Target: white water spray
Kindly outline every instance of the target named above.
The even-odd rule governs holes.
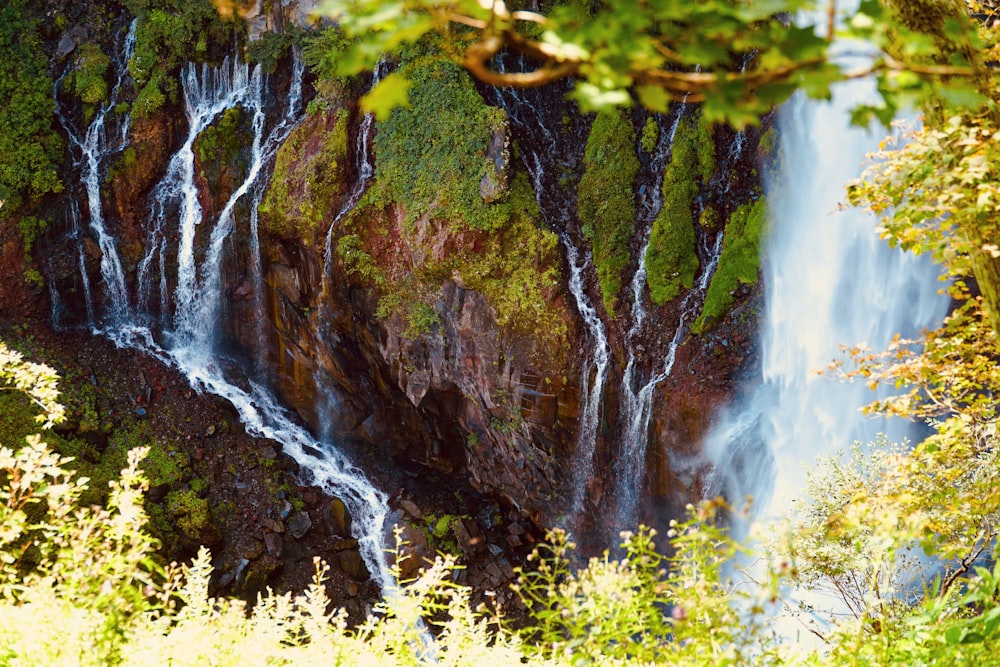
[[[762,335],[764,383],[744,409],[724,417],[705,442],[704,449],[715,470],[707,489],[708,495],[722,494],[738,506],[749,496],[756,517],[786,513],[805,487],[805,463],[813,463],[818,455],[848,448],[854,441],[871,442],[879,431],[895,439],[904,438],[909,427],[905,422],[865,419],[858,410],[876,396],[861,383],[845,383],[815,373],[841,354],[838,346],[864,343],[883,350],[897,331],[907,337],[940,321],[947,307],[947,299],[938,294],[937,269],[928,262],[890,248],[875,235],[873,218],[855,209],[837,210],[846,182],[858,176],[866,152],[875,149],[880,132],[849,127],[849,109],[874,98],[874,85],[862,80],[837,85],[831,103],[794,98],[781,113],[783,182],[770,184],[772,224],[765,251],[766,323]]]

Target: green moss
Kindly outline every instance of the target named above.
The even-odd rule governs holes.
[[[138,118],[148,115],[159,109],[167,100],[176,101],[180,91],[178,83],[173,75],[185,62],[210,60],[214,45],[229,50],[235,38],[235,23],[223,21],[210,0],[124,0],[123,4],[139,19],[135,37],[135,49],[128,65],[130,73],[141,89],[132,111]]]
[[[710,179],[715,167],[713,140],[704,122],[687,115],[680,121],[672,149],[671,161],[663,177],[663,205],[653,225],[650,236],[650,244],[645,256],[647,278],[651,299],[658,306],[677,297],[682,287],[690,289],[699,265],[696,248],[694,209],[701,185]]]
[[[579,183],[578,198],[578,214],[591,243],[605,308],[613,316],[618,293],[622,286],[622,276],[630,260],[629,242],[636,214],[633,190],[634,181],[640,166],[635,151],[636,132],[629,117],[621,109],[598,114],[594,120],[585,150],[584,163],[586,170]]]
[[[480,180],[487,175],[495,175],[496,166],[486,153],[492,134],[505,126],[505,115],[503,110],[486,105],[476,90],[468,74],[455,64],[430,57],[421,57],[405,65],[402,72],[413,84],[410,93],[411,108],[396,108],[388,120],[379,124],[375,140],[376,162],[375,183],[371,189],[371,201],[381,207],[395,202],[405,204],[409,222],[428,214],[434,219],[446,221],[453,228],[490,231],[502,227],[506,220],[501,209],[485,203],[480,193]]]
[[[347,109],[341,109],[334,118],[333,126],[317,137],[315,124],[306,123],[297,128],[281,146],[276,156],[274,174],[259,210],[267,227],[278,236],[296,235],[308,239],[327,230],[323,223],[328,222],[331,209],[337,202],[344,183],[345,171],[348,165],[348,131],[349,115]]]
[[[692,326],[693,333],[702,333],[707,330],[722,316],[733,301],[732,292],[741,284],[752,284],[758,281],[760,242],[768,217],[766,200],[762,197],[755,201],[746,203],[735,210],[726,225],[722,251],[717,268],[707,291],[702,311]]]
[[[174,520],[177,527],[187,536],[197,539],[205,528],[210,525],[211,517],[207,500],[199,497],[192,489],[184,491],[173,491],[168,494],[165,501],[165,507]]]
[[[424,308],[444,282],[451,279],[482,294],[492,307],[501,331],[510,336],[529,336],[549,349],[563,349],[567,327],[559,311],[550,306],[559,286],[561,260],[557,236],[545,228],[528,178],[521,172],[513,173],[505,190],[487,204],[478,191],[483,173],[497,177],[495,164],[485,154],[495,128],[501,126],[502,111],[487,107],[471,85],[466,74],[447,63],[432,63],[426,58],[413,66],[420,80],[412,111],[396,110],[388,123],[380,125],[376,139],[376,182],[345,222],[336,248],[346,269],[381,293],[376,314],[381,319],[397,316],[418,326],[407,326],[408,336],[428,331],[433,324]],[[407,220],[399,230],[387,212],[392,204],[407,212]],[[439,117],[459,118],[457,129],[441,127]],[[419,234],[411,228],[417,218],[423,218]],[[435,124],[431,132],[419,122]],[[446,244],[445,252],[435,245]]]
[[[659,125],[653,116],[648,116],[643,127],[640,143],[643,150],[650,153],[654,151],[659,141],[660,135],[660,130]]]
[[[106,77],[111,61],[110,57],[103,53],[98,45],[91,43],[87,43],[80,46],[76,61],[76,69],[70,83],[75,93],[84,104],[95,105],[100,104],[106,100],[109,92]]]
[[[240,106],[226,109],[215,122],[200,133],[196,139],[193,148],[202,164],[218,164],[225,165],[230,164],[237,160],[243,143],[241,132],[245,115]]]

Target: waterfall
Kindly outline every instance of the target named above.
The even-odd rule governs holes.
[[[199,267],[192,248],[196,225],[201,223],[201,208],[197,204],[191,148],[197,133],[191,132],[172,164],[168,177],[181,178],[163,189],[181,196],[181,243],[178,261],[177,313],[169,353],[194,387],[227,398],[236,408],[249,433],[281,442],[284,452],[296,460],[308,473],[309,481],[341,499],[349,509],[361,554],[372,576],[385,591],[391,579],[383,548],[384,523],[388,512],[387,498],[331,443],[316,440],[306,430],[295,424],[264,387],[251,381],[249,392],[228,382],[213,354],[210,332],[219,311],[218,305],[222,290],[220,265],[223,243],[233,229],[233,211],[237,201],[249,192],[280,144],[295,125],[300,101],[300,81],[294,84],[284,119],[263,139],[262,77],[258,68],[247,78],[245,65],[235,63],[231,74],[225,66],[220,72],[204,68],[199,78],[193,66],[188,66],[183,80],[189,120],[203,127],[228,107],[239,104],[253,111],[253,138],[250,167],[244,181],[231,195],[212,230],[209,246]],[[254,233],[251,246],[258,244]],[[259,258],[259,248],[251,253]],[[296,67],[298,78],[303,69]]]
[[[718,233],[709,245],[708,235],[702,236],[699,251],[702,268],[697,280],[681,301],[680,314],[660,370],[637,390],[637,363],[635,341],[641,334],[646,315],[645,304],[646,266],[643,260],[649,247],[652,225],[663,204],[663,175],[678,127],[688,107],[681,105],[669,129],[662,128],[652,163],[652,169],[657,181],[647,187],[653,191],[642,204],[640,221],[644,226],[643,244],[638,268],[632,279],[632,324],[625,338],[628,359],[622,379],[622,412],[624,427],[615,468],[615,514],[608,528],[607,538],[612,544],[620,530],[632,530],[639,522],[638,511],[649,436],[649,425],[653,415],[653,396],[658,385],[669,377],[673,371],[679,345],[684,338],[688,321],[698,313],[722,252],[723,233]],[[738,159],[743,145],[734,141],[732,163]]]
[[[357,204],[366,191],[370,180],[374,173],[374,163],[371,145],[374,133],[375,117],[373,113],[366,113],[363,118],[356,137],[354,153],[358,172],[357,179],[341,207],[331,222],[326,237],[324,252],[324,263],[320,293],[320,307],[324,308],[328,300],[329,279],[332,271],[334,230],[338,224]],[[388,60],[382,59],[374,68],[370,89],[375,87],[388,71],[389,67]]]
[[[582,275],[584,266],[578,263],[578,251],[567,234],[563,233],[560,237],[565,249],[570,272],[569,287],[593,341],[593,350],[583,366],[581,386],[583,390],[576,455],[573,464],[573,491],[571,509],[571,519],[578,519],[582,513],[589,481],[594,477],[594,457],[600,420],[600,410],[610,357],[610,348],[603,323],[584,292]],[[588,266],[591,262],[588,254],[585,262]]]
[[[805,487],[805,463],[812,463],[818,455],[848,448],[855,441],[870,442],[879,431],[895,439],[905,438],[909,425],[899,420],[865,420],[858,409],[876,397],[863,383],[846,383],[814,373],[840,355],[839,346],[866,343],[874,349],[885,349],[895,332],[907,337],[940,321],[947,307],[947,299],[938,294],[938,273],[933,264],[888,246],[877,237],[872,217],[854,209],[837,210],[846,182],[858,176],[865,153],[876,149],[880,131],[849,127],[849,109],[875,97],[874,84],[865,80],[837,84],[830,103],[796,97],[782,108],[779,118],[782,140],[781,174],[768,183],[772,224],[764,253],[766,320],[762,333],[763,383],[744,407],[724,414],[704,444],[705,455],[715,468],[707,483],[707,495],[721,494],[737,506],[750,496],[754,516],[766,516],[786,512]]]
[[[520,142],[522,157],[532,182],[536,199],[549,228],[557,231],[565,252],[570,275],[568,285],[577,309],[585,325],[593,347],[581,367],[581,407],[576,451],[570,465],[572,473],[572,495],[569,508],[571,524],[581,518],[589,484],[594,474],[594,462],[601,417],[601,408],[611,355],[611,350],[604,324],[585,289],[584,271],[593,270],[589,253],[581,253],[570,233],[573,221],[573,190],[560,183],[560,179],[545,168],[559,158],[566,160],[569,155],[557,129],[562,123],[562,107],[556,110],[558,114],[553,116],[545,106],[538,90],[504,88],[491,91],[496,103],[506,111],[512,125],[532,140]],[[572,140],[585,144],[585,137],[574,136]],[[503,71],[505,64],[501,61],[498,68]]]
[[[110,140],[106,125],[108,115],[117,105],[119,93],[127,76],[127,64],[134,51],[137,20],[132,20],[118,58],[115,62],[116,81],[108,98],[96,112],[93,119],[82,136],[63,111],[59,99],[59,90],[72,65],[59,77],[54,88],[55,112],[73,147],[81,153],[76,162],[86,195],[89,224],[101,251],[100,270],[108,304],[108,311],[103,319],[104,324],[114,325],[130,320],[132,311],[129,301],[124,271],[118,255],[114,237],[106,226],[100,191],[102,168],[107,158],[125,149],[130,117],[126,113],[114,142]],[[92,302],[88,300],[88,319],[91,326],[98,326],[97,316],[92,310]],[[84,283],[89,291],[89,281],[83,266],[82,243],[81,237],[81,267]],[[79,205],[74,202],[77,219],[79,214]],[[75,225],[74,231],[79,235]]]
[[[215,353],[212,333],[218,324],[223,289],[221,267],[227,241],[236,227],[237,204],[250,193],[250,269],[256,272],[257,300],[261,304],[261,265],[256,209],[263,196],[267,174],[276,151],[301,118],[303,64],[300,55],[295,52],[291,85],[283,117],[268,130],[264,99],[267,81],[258,67],[253,70],[236,59],[227,59],[221,67],[186,65],[180,75],[188,127],[184,141],[169,162],[166,173],[153,191],[146,253],[137,267],[137,310],[158,311],[166,336],[162,346],[131,305],[114,237],[102,224],[98,171],[101,159],[116,149],[105,146],[104,118],[112,104],[101,109],[83,140],[77,137],[62,112],[59,116],[74,144],[82,150],[81,173],[91,205],[91,224],[102,250],[102,281],[111,313],[102,332],[119,346],[138,348],[181,370],[196,391],[207,391],[226,399],[236,408],[249,435],[277,440],[285,452],[301,465],[306,481],[343,500],[352,517],[352,528],[367,568],[384,591],[390,585],[391,577],[383,548],[384,525],[388,512],[387,498],[332,443],[318,441],[292,419],[263,386],[250,380],[244,390],[228,380]],[[249,113],[252,138],[247,174],[233,191],[215,221],[207,220],[199,199],[193,147],[198,136],[226,110],[239,106]],[[133,41],[131,29],[121,58],[116,63],[121,84]],[[196,246],[197,230],[203,226],[212,226],[203,249]],[[174,273],[177,283],[172,291],[167,277]],[[81,254],[84,285],[89,288]],[[173,256],[177,266],[168,265]],[[118,84],[111,98],[116,100]]]

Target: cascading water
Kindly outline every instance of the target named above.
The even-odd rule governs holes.
[[[562,109],[551,119],[538,90],[494,89],[496,103],[506,111],[512,125],[531,141],[521,141],[521,151],[525,166],[531,178],[536,199],[549,228],[558,231],[560,240],[565,250],[570,275],[568,285],[576,306],[585,324],[593,345],[592,351],[582,366],[582,394],[576,454],[572,463],[572,493],[569,522],[573,523],[580,518],[587,496],[588,486],[594,475],[594,462],[601,415],[601,406],[611,353],[605,326],[585,290],[584,271],[593,264],[586,252],[580,260],[581,253],[570,234],[572,203],[568,198],[569,192],[546,168],[558,156],[568,156],[561,143],[558,128],[562,122]],[[581,137],[574,137],[583,146],[586,140]]]
[[[772,224],[765,250],[766,324],[762,334],[764,382],[744,408],[729,412],[707,438],[703,450],[715,469],[707,483],[707,496],[721,494],[737,506],[752,497],[754,516],[774,515],[787,510],[804,488],[806,464],[820,454],[848,448],[854,441],[870,442],[880,430],[896,440],[905,437],[909,424],[865,419],[858,409],[875,397],[862,383],[845,383],[814,373],[839,355],[839,345],[866,343],[875,349],[885,349],[895,332],[908,336],[941,320],[948,301],[938,294],[937,271],[927,262],[886,246],[876,235],[872,218],[856,210],[837,210],[846,182],[858,176],[865,152],[874,149],[879,132],[849,127],[850,108],[874,99],[874,85],[864,80],[836,85],[831,103],[795,98],[782,109],[779,121],[782,135],[781,181],[769,183]]]
[[[324,253],[324,263],[320,296],[321,309],[328,302],[327,295],[333,259],[333,237],[337,225],[357,204],[366,191],[370,180],[374,173],[374,164],[371,146],[374,133],[375,115],[367,112],[362,119],[355,142],[355,161],[357,165],[358,175],[353,187],[338,212],[334,217],[327,232]],[[374,68],[371,86],[373,89],[389,70],[389,62],[383,59]]]
[[[264,187],[262,179],[279,145],[297,123],[301,113],[301,61],[296,55],[293,81],[284,118],[265,135],[264,75],[233,59],[219,68],[186,66],[181,76],[188,126],[187,137],[169,162],[167,172],[154,191],[151,232],[147,244],[147,253],[139,265],[138,307],[158,312],[167,330],[166,345],[161,348],[131,307],[113,236],[101,227],[95,233],[104,233],[102,273],[110,315],[104,333],[118,345],[139,348],[182,370],[195,390],[211,392],[228,400],[237,410],[249,434],[274,440],[309,473],[310,482],[341,499],[349,510],[362,557],[373,578],[385,591],[391,580],[383,548],[384,524],[389,509],[385,495],[369,483],[361,471],[331,444],[317,441],[303,428],[295,424],[264,387],[250,380],[248,391],[236,386],[225,377],[212,345],[222,291],[221,266],[225,241],[234,229],[237,203],[251,191],[253,224]],[[240,105],[251,114],[251,159],[244,181],[237,186],[217,218],[201,258],[196,251],[196,232],[205,221],[198,194],[193,146],[199,134],[223,112]],[[82,148],[85,158],[93,154],[99,159],[108,150],[100,147],[97,137],[103,137],[103,110],[87,133],[88,139],[73,142]],[[173,292],[175,308],[170,310],[169,260],[175,255],[177,284]],[[256,228],[251,229],[251,259],[260,273],[260,255]],[[97,187],[96,168],[85,159],[81,171],[84,181]],[[118,64],[121,82],[130,51],[129,45]],[[178,238],[178,249],[168,251],[169,242]],[[104,270],[105,264],[118,270]],[[173,327],[168,326],[173,311]]]
[[[106,227],[100,191],[103,165],[107,158],[123,150],[127,145],[125,139],[128,133],[129,118],[127,114],[119,121],[121,125],[114,142],[109,141],[109,134],[106,124],[109,113],[117,106],[119,94],[127,75],[127,64],[134,51],[136,22],[134,19],[127,32],[115,68],[117,78],[108,100],[100,107],[82,137],[62,109],[58,94],[63,80],[70,70],[63,74],[56,83],[54,93],[56,114],[72,145],[81,152],[76,164],[80,169],[80,177],[85,189],[89,224],[102,254],[100,265],[102,280],[109,308],[104,318],[104,323],[113,325],[130,319],[132,314],[123,268],[118,255],[114,237]],[[92,301],[88,301],[88,320],[92,327],[98,325],[97,316],[92,310]],[[83,269],[83,280],[89,291],[89,279]],[[78,217],[79,205],[74,203]]]

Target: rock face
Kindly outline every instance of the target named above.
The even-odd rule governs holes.
[[[509,503],[540,528],[563,523],[572,498],[572,463],[577,453],[584,362],[591,343],[570,296],[558,243],[532,251],[523,268],[555,277],[538,298],[513,310],[500,299],[518,302],[517,286],[500,297],[483,287],[495,265],[448,266],[451,256],[484,256],[518,246],[520,239],[444,224],[426,211],[408,211],[404,201],[360,206],[342,220],[340,216],[362,171],[361,156],[350,150],[363,128],[354,93],[328,109],[308,116],[277,154],[281,169],[261,207],[261,276],[253,275],[253,249],[246,228],[227,239],[220,344],[252,374],[264,379],[313,431],[341,442],[363,461],[376,466],[387,457],[462,479],[476,490]],[[753,372],[753,289],[745,288],[735,302],[751,316],[725,319],[709,336],[687,337],[677,353],[677,371],[657,388],[644,479],[635,481],[649,492],[640,514],[646,522],[665,523],[699,494],[698,444],[714,408],[729,398],[736,375]],[[103,192],[129,282],[134,283],[147,234],[149,196],[183,133],[180,110],[169,108],[131,127],[130,151],[121,155]],[[612,320],[608,325],[613,357],[600,412],[595,479],[584,526],[599,524],[622,425],[619,405],[627,323]],[[490,168],[475,176],[476,191],[485,203],[502,202],[528,183],[522,166],[512,158],[510,129],[501,122],[480,149]],[[328,511],[269,518],[261,549],[274,559],[288,558],[293,539],[315,534],[317,525],[346,540],[349,533],[335,506]],[[93,285],[99,283],[100,250],[87,238],[81,260],[74,236],[56,235],[48,246],[50,277],[58,294],[79,290],[81,261]],[[241,160],[198,158],[199,200],[209,215],[216,215],[236,183]],[[309,25],[313,1],[255,1],[245,17],[252,38],[286,25]],[[679,315],[668,306],[649,330],[657,340],[631,342],[650,348],[642,362],[648,371],[660,364]],[[2,290],[0,307],[11,312],[39,299],[30,291]],[[386,310],[387,296],[420,297],[422,320],[401,315],[408,303]],[[3,237],[0,277],[10,276],[17,256],[17,239]],[[344,543],[341,568],[363,581],[358,550]],[[460,548],[475,551],[476,528],[467,522],[455,529]],[[517,548],[527,543],[520,528],[491,542]],[[511,315],[531,308],[545,313],[527,324]],[[419,273],[421,282],[415,293],[395,289]],[[279,92],[288,89],[287,73],[275,75]],[[78,302],[67,321],[85,322]],[[580,166],[552,160],[570,176]],[[234,580],[254,574],[233,569]]]

